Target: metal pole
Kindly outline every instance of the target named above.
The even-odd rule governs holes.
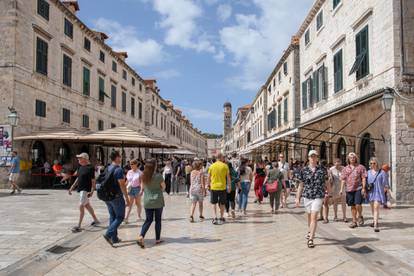
[[[390,169],[389,178],[390,176],[389,181],[389,183],[391,191],[393,191],[393,187],[392,168],[393,170],[392,163],[392,138],[390,135],[389,142],[389,161]]]

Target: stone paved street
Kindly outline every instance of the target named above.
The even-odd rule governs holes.
[[[138,247],[135,242],[141,222],[121,226],[120,235],[123,242],[115,248],[111,248],[101,237],[102,228],[87,228],[82,233],[72,234],[69,229],[77,222],[77,195],[70,197],[63,191],[40,190],[26,191],[20,196],[7,196],[3,189],[0,199],[2,226],[0,230],[0,257],[2,269],[0,274],[9,275],[144,275],[284,275],[374,275],[414,275],[414,218],[411,207],[389,210],[382,210],[381,221],[382,229],[381,233],[374,233],[369,226],[353,230],[349,229],[346,224],[338,222],[320,226],[315,242],[317,247],[312,250],[307,248],[305,240],[306,224],[302,208],[283,211],[278,215],[269,214],[267,205],[257,205],[250,202],[248,216],[230,220],[225,225],[215,226],[208,220],[192,224],[188,222],[189,201],[183,196],[166,197],[162,236],[166,243],[154,247],[154,232],[153,225],[146,239],[147,248],[143,250]],[[100,218],[106,218],[106,211],[103,204],[94,198],[93,203]],[[207,205],[206,218],[211,217],[210,209]],[[370,224],[368,208],[364,214]],[[86,215],[86,222],[90,223],[90,218]]]

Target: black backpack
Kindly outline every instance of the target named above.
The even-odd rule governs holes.
[[[107,167],[103,173],[101,173],[97,179],[96,184],[97,198],[103,201],[111,201],[115,199],[117,195],[117,192],[115,188],[116,181],[114,175],[114,173],[116,169],[116,167],[114,167],[110,172]]]

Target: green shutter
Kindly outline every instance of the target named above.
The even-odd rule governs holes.
[[[306,110],[307,108],[307,81],[304,81],[302,84],[302,110]]]
[[[83,70],[83,94],[87,96],[91,95],[90,94],[90,70],[88,68],[84,67]]]
[[[316,72],[313,72],[313,77],[312,94],[312,98],[313,102],[311,103],[315,103],[319,102],[319,82],[318,71],[314,71]]]

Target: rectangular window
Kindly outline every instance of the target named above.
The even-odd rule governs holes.
[[[313,98],[312,91],[313,83],[312,78],[310,75],[309,77],[306,82],[307,82],[306,89],[307,87],[307,106],[308,108],[312,107],[313,103]]]
[[[103,51],[100,51],[100,57],[99,58],[101,62],[105,63],[105,55]]]
[[[275,110],[272,110],[268,115],[268,130],[271,130],[276,127],[275,120]]]
[[[125,70],[122,71],[122,76],[124,80],[127,80],[127,71]]]
[[[138,105],[138,117],[141,121],[142,119],[142,102],[139,102]]]
[[[83,95],[89,96],[90,94],[90,71],[87,67],[83,67]]]
[[[279,71],[278,76],[278,80],[280,84],[281,82],[281,71]]]
[[[36,72],[46,75],[47,75],[48,71],[48,43],[43,40],[39,38],[37,38],[36,53]]]
[[[65,35],[71,38],[72,40],[73,38],[73,24],[66,18],[65,17],[64,24],[64,31]]]
[[[341,2],[341,0],[333,0],[333,9],[335,9]]]
[[[64,54],[63,57],[63,84],[68,86],[71,87],[72,77],[72,59],[68,56]]]
[[[288,73],[288,65],[286,61],[283,65],[284,76],[285,75],[289,74]]]
[[[278,127],[280,127],[282,123],[282,103],[279,103],[278,108],[278,116],[277,121]]]
[[[323,11],[321,11],[317,16],[316,22],[317,28],[318,31],[323,25]]]
[[[45,0],[38,0],[37,3],[37,13],[43,17],[44,19],[49,20],[49,3]]]
[[[327,84],[327,69],[323,64],[318,70],[318,100],[321,99],[327,99],[328,95]]]
[[[135,78],[131,78],[132,87],[133,86],[135,86]]]
[[[40,100],[36,100],[35,105],[35,115],[39,117],[46,117],[46,102]]]
[[[105,82],[103,78],[101,77],[99,77],[99,101],[104,102],[105,92]]]
[[[288,123],[288,98],[285,98],[284,103],[284,122],[285,124]]]
[[[135,98],[131,98],[131,107],[130,111],[131,109],[130,113],[131,111],[131,116],[135,117]]]
[[[84,41],[84,49],[85,49],[90,52],[91,50],[91,41],[87,38],[85,36]]]
[[[314,71],[316,72],[313,72],[312,83],[312,98],[311,96],[312,101],[311,105],[315,104],[313,103],[318,103],[320,99],[319,94],[319,86],[320,88],[319,81],[319,77],[318,71]]]
[[[114,61],[112,61],[112,70],[113,72],[117,72],[117,63]]]
[[[112,123],[111,124],[111,128],[116,128],[116,124]]]
[[[82,116],[82,127],[85,128],[89,128],[89,116],[85,114]]]
[[[116,104],[117,90],[116,86],[112,85],[111,86],[111,107],[116,108]]]
[[[343,63],[342,48],[341,50],[337,52],[334,56],[334,91],[335,93],[342,90],[343,88]]]
[[[310,30],[308,29],[305,33],[305,45],[308,45],[310,42]]]
[[[139,90],[142,91],[142,84],[140,82],[139,86]]]
[[[357,66],[356,73],[356,78],[357,80],[361,79],[369,74],[369,45],[368,26],[365,27],[359,32],[356,37],[356,56],[359,57],[359,66]]]
[[[104,121],[102,120],[98,120],[98,131],[100,131],[104,130]]]
[[[126,94],[125,92],[122,92],[122,112],[126,112],[127,99]]]
[[[66,123],[70,124],[70,110],[65,108],[63,108],[62,111],[62,120],[65,124]]]
[[[151,107],[151,124],[154,125],[155,117],[155,111],[154,107]]]

